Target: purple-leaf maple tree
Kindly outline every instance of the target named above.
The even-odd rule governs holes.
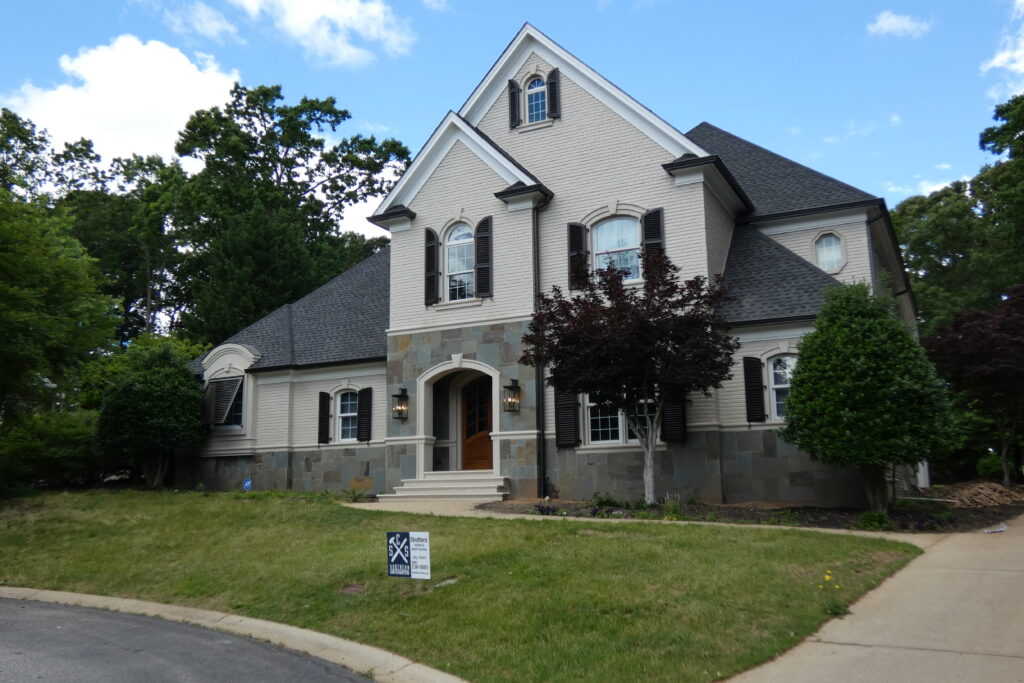
[[[992,311],[965,310],[955,315],[952,323],[942,327],[924,345],[938,370],[956,389],[974,398],[993,419],[999,436],[1004,486],[1010,486],[1010,449],[1022,438],[1024,430],[1024,285],[1014,285]]]
[[[625,284],[625,271],[607,267],[592,274],[579,294],[568,296],[555,286],[550,294],[539,293],[537,307],[524,340],[526,349],[520,361],[527,365],[547,368],[547,383],[561,391],[589,395],[592,401],[623,411],[629,429],[644,450],[644,499],[649,504],[654,503],[654,451],[660,437],[662,412],[666,401],[683,402],[691,391],[707,394],[731,377],[732,355],[739,347],[739,340],[726,334],[724,322],[714,314],[717,306],[724,301],[725,292],[718,277],[710,283],[702,275],[680,282],[678,269],[661,250],[653,250],[643,258],[643,284]]]

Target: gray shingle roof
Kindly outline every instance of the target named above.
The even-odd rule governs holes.
[[[249,369],[320,365],[386,358],[386,330],[389,318],[390,247],[386,247],[343,273],[296,302],[281,307],[223,342],[245,345],[259,354],[260,358]],[[193,364],[194,370],[202,371],[198,358]]]
[[[751,217],[763,216],[878,199],[876,197],[765,149],[703,121],[685,135],[710,153],[720,156],[756,208]]]
[[[827,287],[842,284],[833,277],[763,234],[753,226],[737,226],[733,233],[724,275],[724,282],[730,299],[717,310],[728,323],[735,324],[773,319],[808,318],[815,316],[823,303],[823,293]]]

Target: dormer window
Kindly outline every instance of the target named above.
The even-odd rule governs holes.
[[[447,287],[447,301],[455,301],[472,298],[475,296],[475,265],[474,238],[472,230],[465,223],[454,226],[449,232],[445,242],[445,280]]]
[[[827,272],[832,273],[839,271],[843,264],[843,257],[841,240],[836,234],[828,233],[818,238],[815,243],[815,255],[818,267]]]
[[[545,120],[547,117],[547,91],[545,81],[539,77],[535,77],[527,84],[526,91],[526,99],[528,116],[527,123],[533,123]]]

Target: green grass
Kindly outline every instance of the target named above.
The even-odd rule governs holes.
[[[879,540],[799,531],[637,523],[606,524],[558,521],[466,519],[378,513],[346,508],[325,496],[90,491],[36,496],[7,502],[0,510],[0,583],[121,596],[221,610],[309,628],[376,645],[474,681],[571,680],[712,680],[746,669],[794,645],[842,606],[846,605],[920,552],[909,545]],[[390,530],[430,531],[433,581],[387,578],[384,533]],[[824,596],[818,585],[825,569],[842,578],[842,588]],[[366,587],[360,594],[341,592],[352,584]],[[434,587],[447,578],[457,578],[455,584]]]

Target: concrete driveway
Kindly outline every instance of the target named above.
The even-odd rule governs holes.
[[[1006,533],[969,532],[949,535],[931,546],[927,552],[852,606],[850,615],[827,623],[818,633],[775,660],[731,679],[734,683],[867,682],[1024,682],[1024,516],[1008,522]]]
[[[294,681],[368,683],[367,679],[332,663],[255,640],[156,618],[87,608],[20,600],[0,599],[0,681],[74,681],[78,683],[231,681],[266,682]]]

